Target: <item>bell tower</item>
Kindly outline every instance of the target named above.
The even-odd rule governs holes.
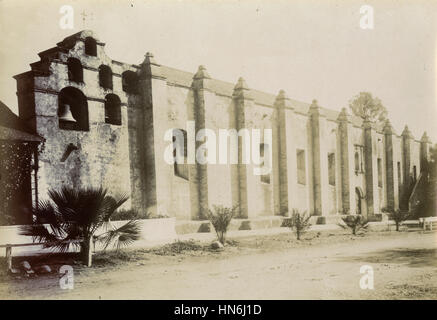
[[[40,192],[40,199],[46,198],[48,190],[69,186],[74,188],[99,187],[107,188],[111,194],[131,194],[131,178],[127,105],[129,97],[137,95],[130,86],[138,68],[134,66],[115,61],[108,57],[104,51],[104,44],[90,31],[82,31],[64,39],[54,47],[39,53],[40,61],[31,64],[31,70],[16,76],[19,111],[20,117],[28,123],[41,136],[45,139],[45,144],[42,152],[39,156],[38,184]]]
[[[68,104],[64,104],[61,109],[60,107],[58,114],[59,120],[61,122],[71,122],[75,123],[77,122],[75,118],[73,116],[70,109],[71,109],[70,105]]]

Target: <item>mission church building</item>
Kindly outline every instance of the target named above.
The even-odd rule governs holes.
[[[112,194],[126,194],[131,196],[125,207],[184,220],[197,220],[205,217],[205,211],[213,205],[237,206],[241,218],[254,218],[263,216],[286,215],[294,209],[307,211],[322,221],[343,214],[361,214],[372,220],[380,219],[383,211],[392,211],[409,204],[401,201],[403,194],[411,199],[423,179],[429,155],[430,142],[424,132],[420,141],[413,137],[407,126],[399,136],[388,120],[383,126],[350,114],[344,109],[340,112],[320,107],[316,100],[309,104],[290,99],[282,89],[276,96],[249,88],[242,77],[234,84],[211,78],[206,69],[201,65],[195,74],[160,65],[149,52],[141,64],[135,65],[114,60],[107,56],[104,50],[105,45],[90,31],[83,31],[66,38],[54,47],[39,53],[40,61],[31,64],[31,71],[16,75],[19,115],[45,142],[39,157],[36,175],[38,199],[46,198],[49,189],[65,186],[80,187],[105,187]],[[186,133],[187,121],[195,121],[196,132],[203,128],[212,129],[218,137],[219,129],[272,129],[272,145],[260,141],[260,152],[271,151],[271,174],[253,175],[253,164],[168,164],[164,159],[164,154],[170,143],[163,138],[168,129],[179,129]],[[242,144],[238,143],[238,153],[241,160]],[[183,155],[188,154],[185,142]]]

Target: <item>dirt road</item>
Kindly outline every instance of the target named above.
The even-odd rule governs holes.
[[[437,241],[435,233],[417,233],[394,233],[383,240],[370,237],[359,238],[341,243],[328,243],[315,246],[278,250],[271,252],[258,251],[251,253],[224,256],[219,254],[189,257],[157,257],[155,261],[130,262],[117,269],[102,271],[98,269],[75,273],[74,290],[60,290],[59,279],[23,281],[0,285],[0,296],[12,298],[86,299],[394,299],[437,298]],[[359,283],[361,276],[359,268],[364,265],[370,265],[374,271],[374,290],[364,290],[360,288]]]

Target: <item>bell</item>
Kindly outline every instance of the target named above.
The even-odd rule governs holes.
[[[70,105],[69,104],[65,104],[62,112],[59,117],[59,120],[69,122],[76,122],[76,121],[73,116],[70,109]]]

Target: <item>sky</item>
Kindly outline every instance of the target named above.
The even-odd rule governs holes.
[[[437,0],[385,0],[369,1],[347,0],[298,0],[230,1],[125,0],[49,1],[0,0],[0,100],[17,112],[16,83],[12,76],[30,70],[29,64],[39,60],[38,53],[53,46],[64,38],[83,29],[93,30],[105,45],[106,53],[115,60],[136,64],[142,63],[146,52],[153,52],[158,63],[194,73],[200,65],[205,65],[211,77],[235,83],[242,75],[250,88],[276,94],[283,88],[290,98],[307,102],[317,99],[321,106],[337,110],[348,106],[349,100],[363,90],[381,99],[398,134],[408,125],[416,139],[420,139],[425,129],[433,141],[437,143],[437,93],[436,72]],[[360,29],[360,8],[364,5],[372,5],[374,17],[374,29]],[[62,16],[59,9],[64,5],[70,5],[74,10],[74,29],[60,29],[59,22]]]

